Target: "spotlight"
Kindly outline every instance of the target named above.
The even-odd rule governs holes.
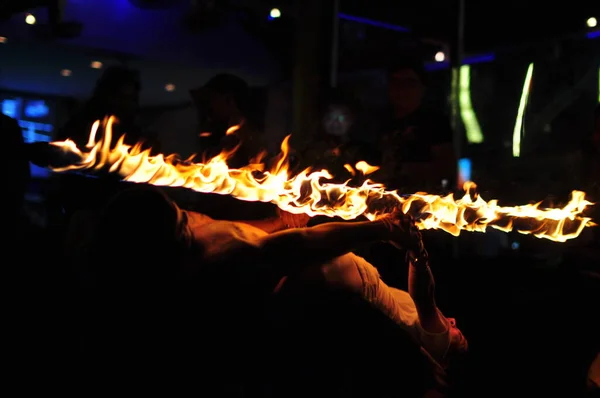
[[[27,14],[25,18],[25,22],[30,25],[34,25],[36,22],[36,17],[32,14]]]

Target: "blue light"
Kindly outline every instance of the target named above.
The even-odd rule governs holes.
[[[381,28],[401,32],[410,32],[410,29],[400,26],[378,21],[365,18],[361,17],[354,16],[342,13],[339,13],[338,16],[341,19],[354,22]]]
[[[21,100],[19,99],[5,99],[2,103],[2,113],[5,115],[15,119],[19,119],[20,117]]]
[[[514,250],[518,250],[520,246],[521,245],[517,242],[512,242],[511,247]]]
[[[463,64],[470,65],[479,63],[492,62],[495,60],[495,54],[491,53],[487,54],[485,54],[468,57],[464,58],[463,63]]]
[[[463,187],[464,183],[472,180],[472,161],[468,158],[461,158],[458,162],[458,187],[461,188]]]
[[[49,108],[43,100],[37,100],[35,101],[30,101],[26,103],[25,110],[25,116],[31,118],[37,119],[38,118],[42,118],[49,115]]]
[[[596,31],[590,32],[589,31],[586,35],[588,39],[595,39],[600,38],[600,30]]]

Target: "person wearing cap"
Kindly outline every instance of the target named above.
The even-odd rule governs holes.
[[[447,118],[442,114],[424,106],[423,101],[427,86],[427,76],[422,62],[407,58],[396,60],[388,70],[388,90],[390,113],[382,130],[382,146],[384,150],[382,171],[387,172],[386,180],[395,189],[414,191],[434,190],[442,186],[442,181],[447,180],[447,186],[455,178],[456,163],[453,142],[453,132]]]
[[[209,157],[216,155],[222,150],[230,150],[239,145],[238,149],[228,161],[229,166],[236,168],[247,165],[266,148],[261,139],[261,135],[249,116],[250,90],[247,82],[237,76],[230,74],[218,74],[209,80],[203,87],[190,91],[196,108],[201,129],[198,135],[199,153]]]

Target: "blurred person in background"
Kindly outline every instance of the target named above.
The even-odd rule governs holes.
[[[440,189],[443,180],[447,180],[450,185],[455,178],[456,170],[456,159],[453,147],[453,133],[448,118],[438,111],[426,108],[422,103],[427,90],[427,77],[423,62],[408,58],[403,58],[395,61],[388,70],[387,75],[388,80],[389,112],[381,132],[381,143],[383,152],[382,171],[384,180],[393,188],[408,192]]]
[[[16,233],[10,236],[20,236],[23,232],[23,227],[25,218],[23,209],[27,187],[30,177],[30,168],[21,128],[16,120],[0,113],[0,133],[3,138],[3,144],[5,156],[2,156],[2,168],[5,172],[5,176],[4,183],[6,188],[4,192],[5,197],[6,217],[3,224]]]
[[[196,152],[198,161],[216,156],[224,150],[231,151],[237,148],[227,161],[228,166],[232,168],[239,168],[248,165],[263,154],[267,156],[261,160],[268,164],[267,146],[258,125],[250,115],[251,101],[250,89],[248,83],[238,76],[224,73],[214,76],[205,85],[190,92],[196,108],[200,128],[197,133],[198,146]],[[196,195],[193,206],[203,209],[204,213],[216,218],[230,220],[261,220],[277,217],[277,208],[269,203],[240,201],[230,196],[216,195]]]
[[[106,68],[97,82],[91,96],[77,113],[58,131],[56,140],[72,139],[79,148],[85,148],[92,126],[97,120],[101,121],[110,116],[115,116],[118,120],[113,126],[112,145],[115,145],[120,136],[125,135],[125,143],[131,145],[142,142],[144,148],[151,148],[155,155],[160,149],[155,137],[147,135],[137,126],[136,119],[139,109],[139,102],[141,87],[139,72],[124,66],[111,66]],[[95,216],[95,212],[121,187],[119,176],[108,174],[99,175],[97,179],[75,174],[62,174],[58,176],[59,182],[59,201],[65,216],[66,249],[74,264],[82,264],[77,259],[81,254],[84,243],[82,239],[90,234],[91,219]]]
[[[326,94],[320,112],[321,117],[320,128],[314,138],[300,154],[298,172],[308,167],[314,170],[327,169],[332,175],[336,182],[342,183],[353,178],[354,173],[347,169],[346,164],[354,168],[357,162],[364,161],[373,166],[379,165],[380,159],[380,153],[371,145],[356,138],[357,134],[356,130],[357,126],[356,121],[358,113],[358,103],[351,96],[338,89],[331,89]]]
[[[237,168],[247,165],[263,151],[267,148],[262,139],[262,135],[255,123],[249,115],[250,99],[250,90],[247,82],[237,76],[229,74],[219,74],[211,78],[203,87],[190,91],[196,108],[201,129],[198,137],[200,154],[210,157],[217,155],[222,149],[230,150],[239,145],[238,149],[227,162],[232,167]]]
[[[600,105],[597,105],[593,114],[593,131],[585,139],[582,146],[583,158],[583,174],[585,183],[585,190],[591,201],[597,203],[600,198]],[[599,220],[600,212],[597,206],[592,206],[591,211],[591,217],[595,220]],[[595,242],[596,245],[600,243],[600,232],[598,228],[594,228]]]
[[[58,132],[56,139],[63,140],[68,138],[74,141],[78,146],[86,144],[88,139],[91,128],[94,122],[109,116],[116,116],[118,123],[114,126],[115,130],[113,134],[113,145],[121,135],[126,134],[125,143],[132,145],[141,141],[146,142],[146,146],[158,151],[157,143],[154,137],[145,135],[137,126],[136,119],[139,109],[139,100],[141,89],[141,85],[138,71],[122,66],[111,66],[106,69],[98,80],[91,96],[84,104],[81,110],[74,115]]]

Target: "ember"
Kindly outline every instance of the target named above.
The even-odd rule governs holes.
[[[141,150],[141,144],[133,146],[124,144],[124,137],[120,137],[116,145],[111,148],[112,130],[116,118],[110,117],[102,122],[98,121],[93,125],[86,148],[80,149],[70,140],[50,144],[60,149],[64,157],[77,160],[68,165],[50,167],[55,172],[67,172],[75,170],[91,172],[103,170],[118,174],[126,181],[151,184],[159,186],[184,187],[198,192],[231,195],[241,200],[271,202],[283,210],[298,214],[336,216],[348,220],[363,216],[372,219],[394,207],[400,206],[403,212],[412,214],[417,220],[418,227],[422,229],[441,229],[457,237],[461,230],[483,232],[489,227],[505,231],[513,230],[558,242],[562,242],[578,237],[585,227],[594,225],[590,219],[581,214],[591,203],[585,199],[585,192],[573,191],[571,199],[563,208],[541,208],[540,203],[518,206],[499,206],[496,200],[486,201],[474,193],[475,183],[465,183],[465,196],[456,200],[453,195],[441,196],[422,193],[401,196],[395,191],[386,190],[384,185],[366,179],[361,186],[355,187],[331,182],[332,177],[327,170],[314,171],[307,169],[292,177],[288,166],[289,136],[284,139],[277,162],[270,170],[264,172],[264,165],[259,159],[240,169],[228,168],[227,159],[236,151],[224,152],[201,163],[194,163],[191,159],[183,161],[175,155],[164,155],[150,156],[150,150]],[[359,161],[354,168],[346,164],[348,169],[366,176],[378,168]],[[236,130],[235,126],[228,130],[229,134]]]

